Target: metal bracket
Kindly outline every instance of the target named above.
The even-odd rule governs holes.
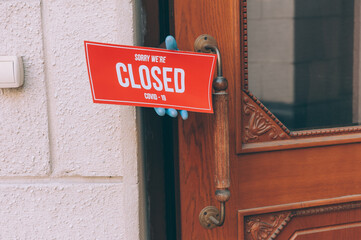
[[[194,50],[197,52],[210,53],[213,51],[207,47],[211,46],[218,47],[217,44],[216,40],[211,36],[207,34],[202,34],[204,35],[201,35],[195,40],[194,45]]]
[[[199,219],[200,223],[204,228],[208,229],[212,229],[216,227],[217,227],[220,222],[221,218],[220,216],[220,212],[216,207],[212,206],[208,206],[201,210],[201,211],[199,215]]]

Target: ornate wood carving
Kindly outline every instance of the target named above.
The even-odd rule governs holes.
[[[276,140],[291,139],[295,139],[319,136],[327,136],[343,134],[348,133],[356,133],[361,132],[361,126],[357,126],[336,128],[313,130],[298,131],[292,132],[280,121],[278,120],[276,116],[269,111],[261,102],[257,97],[247,90],[243,90],[243,118],[244,132],[243,141],[244,143],[261,142]]]
[[[293,218],[297,217],[314,215],[333,212],[349,210],[354,209],[361,208],[361,202],[352,202],[350,203],[336,204],[332,205],[315,207],[302,209],[297,209],[290,211],[279,212],[259,215],[247,216],[245,218],[245,240],[274,240]]]
[[[277,231],[285,225],[287,224],[287,223],[290,219],[290,212],[284,212],[286,213],[262,215],[255,217],[250,217],[250,218],[246,220],[246,232],[248,237],[245,239],[260,240],[265,240],[267,239]]]
[[[348,203],[333,205],[317,207],[311,208],[294,210],[292,213],[292,216],[304,216],[320,214],[325,213],[341,211],[354,209],[361,208],[361,202],[351,202],[353,203]]]
[[[268,240],[274,240],[278,235],[291,220],[292,218],[292,214],[288,214],[288,215],[278,227],[273,233]]]
[[[349,133],[357,133],[361,132],[361,126],[353,126],[351,127],[345,127],[335,128],[325,129],[313,130],[297,131],[291,132],[290,135],[293,138],[303,138],[315,136],[329,136],[342,134]]]
[[[248,45],[247,26],[247,0],[242,0],[241,3],[241,16],[243,16],[243,18],[241,21],[241,30],[242,38],[241,38],[243,42],[242,49],[242,53],[243,59],[242,63],[243,69],[243,83],[242,85],[243,89],[249,90],[248,89]]]
[[[254,96],[247,91],[244,92],[250,94],[248,95],[245,94],[243,98],[244,130],[244,141],[245,143],[258,141],[256,142],[266,141],[289,138],[288,134],[291,133],[261,102]]]

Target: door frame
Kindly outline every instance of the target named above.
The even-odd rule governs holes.
[[[148,239],[153,240],[181,239],[179,229],[179,208],[178,155],[178,150],[177,119],[166,116],[162,117],[157,116],[155,112],[152,108],[141,108],[140,110],[143,141],[143,155],[144,163],[145,184],[148,232]],[[145,26],[142,26],[145,30],[143,38],[143,45],[149,47],[164,48],[164,40],[167,35],[174,35],[173,4],[173,0],[142,0],[142,10],[144,13],[142,21]]]

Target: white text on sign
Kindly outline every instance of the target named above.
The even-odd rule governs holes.
[[[166,63],[166,57],[164,56],[158,56],[142,54],[135,54],[134,57],[135,57],[135,61],[142,61],[149,62],[150,59],[151,61],[152,62]]]
[[[118,62],[116,65],[116,70],[119,84],[123,87],[128,87],[149,90],[153,88],[157,91],[163,91],[168,92],[185,93],[185,72],[183,69],[179,68],[162,67],[154,66],[150,69],[144,65],[140,65],[138,69],[137,73],[139,77],[134,78],[133,68],[132,64],[127,64],[127,67],[124,63]],[[134,79],[140,79],[140,83],[136,83]],[[127,73],[128,77],[123,77],[122,74]]]
[[[164,95],[158,96],[157,94],[145,93],[144,92],[144,97],[145,99],[154,100],[158,100],[160,97],[162,101],[166,101],[166,96]]]

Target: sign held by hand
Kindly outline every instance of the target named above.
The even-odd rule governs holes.
[[[213,113],[211,93],[212,95],[212,81],[217,58],[216,54],[208,54],[141,47],[117,45],[85,41],[85,50],[89,77],[93,100],[94,103],[100,103],[126,105],[149,107],[159,107],[208,113]]]

